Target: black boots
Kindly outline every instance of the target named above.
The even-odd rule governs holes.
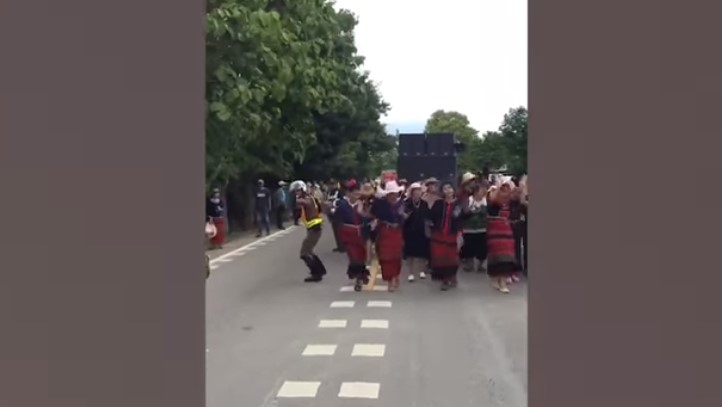
[[[310,272],[310,276],[305,279],[304,278],[304,282],[318,282],[322,281],[323,277],[327,272],[324,265],[318,256],[311,254],[313,255],[303,256],[301,258],[306,264]]]

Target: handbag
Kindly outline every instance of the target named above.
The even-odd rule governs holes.
[[[217,229],[215,225],[211,222],[207,222],[205,226],[205,233],[208,238],[212,238],[216,236],[217,232]]]

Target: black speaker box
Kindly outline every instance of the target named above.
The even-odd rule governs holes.
[[[433,177],[443,181],[447,180],[455,182],[457,177],[457,158],[455,155],[441,156],[421,155],[423,156],[402,156],[400,155],[398,159],[397,171],[399,179],[403,178],[411,182],[421,181]]]
[[[456,141],[454,135],[450,133],[441,133],[437,134],[427,134],[426,138],[427,154],[431,156],[453,156],[457,155]]]
[[[417,156],[421,156],[426,154],[426,138],[424,134],[399,134],[399,140],[398,151],[400,157]]]

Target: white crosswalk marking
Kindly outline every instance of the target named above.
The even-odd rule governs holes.
[[[338,345],[307,345],[302,354],[304,356],[331,356],[335,354]]]
[[[362,319],[360,328],[381,329],[388,329],[389,325],[389,321],[388,320],[384,320],[378,319],[380,320],[363,320]]]
[[[345,328],[347,325],[347,320],[321,320],[319,323],[318,327],[321,328]]]
[[[374,399],[379,399],[380,383],[356,382],[344,382],[341,386],[338,396],[341,398],[351,398]]]
[[[355,344],[353,348],[351,356],[366,357],[383,357],[385,354],[386,345],[382,344]]]
[[[315,398],[321,383],[316,381],[312,382],[306,381],[286,381],[279,390],[276,397],[283,398]]]

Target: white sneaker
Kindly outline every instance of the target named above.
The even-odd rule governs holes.
[[[422,279],[425,279],[426,277],[426,273],[424,272],[420,272],[419,276],[421,280]]]
[[[410,282],[414,282],[415,278],[414,279],[414,275],[409,275],[408,277],[408,281]]]

